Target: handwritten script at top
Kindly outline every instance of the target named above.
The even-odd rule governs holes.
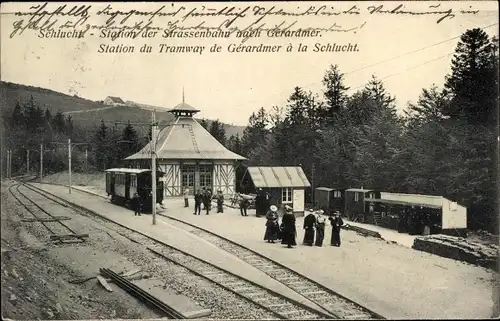
[[[183,5],[179,4],[163,5],[147,11],[134,9],[122,10],[115,9],[109,4],[104,8],[97,9],[90,5],[73,6],[69,5],[56,5],[45,3],[38,5],[32,6],[26,11],[15,12],[15,19],[10,37],[18,36],[29,30],[35,32],[62,29],[79,31],[83,36],[90,30],[112,29],[110,30],[136,31],[138,36],[142,31],[155,30],[161,31],[188,30],[199,30],[222,31],[230,33],[261,30],[265,31],[272,30],[276,32],[302,30],[329,32],[357,32],[366,22],[359,23],[349,26],[342,26],[334,19],[343,16],[359,17],[355,21],[360,21],[365,16],[387,16],[394,15],[402,17],[411,17],[434,16],[437,24],[453,19],[458,15],[471,15],[478,14],[478,10],[455,10],[443,8],[441,4],[435,5],[419,4],[415,6],[425,10],[410,10],[402,4],[397,5],[389,4],[362,6],[342,3],[346,7],[342,9],[330,5],[314,6],[304,5],[294,8],[280,8],[274,5],[233,6],[229,5],[219,8],[212,8],[201,5]]]

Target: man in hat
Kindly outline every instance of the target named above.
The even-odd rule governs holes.
[[[141,216],[141,211],[142,203],[138,193],[134,193],[134,195],[131,201],[131,205],[133,210],[134,210],[134,216]]]
[[[316,223],[316,219],[314,215],[314,210],[310,208],[309,213],[306,217],[305,216],[303,227],[305,231],[303,242],[303,244],[310,246],[312,246],[314,242],[314,238],[315,234],[314,228]]]
[[[263,194],[262,188],[259,188],[257,192],[257,196],[255,197],[255,201],[256,217],[259,217],[264,214],[263,203],[264,203]]]
[[[200,190],[197,190],[194,196],[195,206],[194,211],[194,215],[200,215],[201,209],[201,205],[203,201],[203,196]]]
[[[222,190],[218,190],[217,197],[216,195],[217,207],[217,213],[223,213],[223,207],[224,197],[222,193]]]
[[[240,195],[239,194],[240,201],[239,199],[240,212],[242,216],[248,216],[247,214],[247,210],[250,204],[250,203],[248,199]]]
[[[333,214],[334,215],[329,217],[330,223],[331,221],[332,228],[331,245],[333,246],[340,247],[341,244],[340,233],[341,226],[344,224],[339,211],[337,211]]]
[[[285,207],[285,213],[282,219],[282,244],[286,244],[289,249],[296,245],[296,221],[295,217],[293,213],[293,209],[287,205]]]

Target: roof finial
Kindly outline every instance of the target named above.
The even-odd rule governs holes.
[[[185,102],[184,87],[183,85],[182,94],[182,102],[184,103]]]

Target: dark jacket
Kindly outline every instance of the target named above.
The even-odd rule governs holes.
[[[203,200],[203,196],[202,194],[198,192],[198,194],[197,192],[194,196],[195,203],[200,204],[201,204]]]

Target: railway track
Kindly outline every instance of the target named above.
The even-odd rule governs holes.
[[[322,307],[331,314],[340,319],[351,319],[355,320],[372,319],[385,319],[384,317],[343,296],[311,279],[271,259],[248,248],[216,234],[212,232],[187,222],[167,215],[158,214],[173,221],[173,225],[188,231],[230,253],[265,273],[274,279],[280,282],[304,297]]]
[[[156,240],[144,234],[100,216],[106,220],[117,226],[115,232],[134,243],[143,246],[160,258],[171,262],[186,269],[190,272],[207,280],[214,284],[223,288],[271,313],[280,319],[330,319],[335,316],[312,308],[297,301],[288,298],[278,293],[273,291],[204,260],[196,257],[182,250],[175,247]],[[69,203],[63,199],[46,192],[36,187],[29,186],[30,189],[46,197],[49,197],[60,204],[68,206]],[[79,206],[75,206],[78,210],[87,212],[95,216],[94,213]]]
[[[88,234],[80,234],[78,233],[63,222],[71,219],[70,217],[60,216],[55,216],[46,210],[30,198],[26,193],[21,190],[21,186],[29,190],[33,190],[22,183],[17,183],[8,187],[9,192],[16,200],[23,207],[31,214],[32,218],[24,218],[20,221],[30,223],[40,223],[47,229],[50,234],[50,240],[57,243],[80,243],[85,242],[86,238],[88,238]],[[55,202],[62,206],[69,207],[65,204]],[[47,197],[49,200],[54,201],[53,199]]]

